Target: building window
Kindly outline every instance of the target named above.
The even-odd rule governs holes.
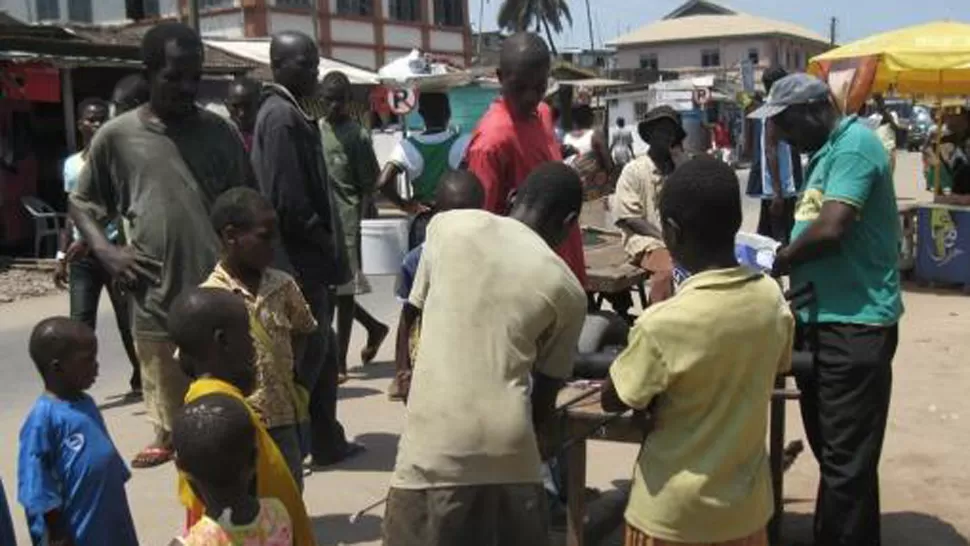
[[[720,55],[719,50],[715,49],[708,50],[702,50],[701,55],[701,67],[719,67],[721,64],[720,59]]]
[[[640,56],[639,65],[641,69],[657,71],[659,66],[658,58],[657,54],[645,54]]]
[[[792,67],[792,58],[791,51],[786,49],[785,58],[785,67],[789,69],[793,68]]]
[[[417,21],[420,19],[419,0],[389,0],[388,8],[389,6],[388,18],[392,20],[401,21]]]
[[[89,23],[93,21],[92,8],[91,0],[68,0],[68,21],[75,22]]]
[[[158,17],[161,15],[160,4],[160,0],[143,0],[143,6],[144,16],[149,18],[154,17]]]
[[[464,26],[464,15],[463,10],[464,0],[435,0],[434,4],[435,10],[434,23],[439,26],[450,26],[455,27],[460,26]]]
[[[312,7],[312,3],[311,0],[276,0],[276,5],[279,7],[295,8],[299,8],[308,9]]]
[[[758,48],[750,48],[748,52],[748,59],[753,65],[758,66],[760,63],[760,59],[759,52]]]
[[[233,3],[233,0],[199,0],[199,7],[202,9],[206,9],[226,7],[232,7]],[[277,5],[285,5],[285,0],[277,0]],[[155,0],[155,1],[157,5],[157,0]]]
[[[126,0],[125,5],[125,13],[126,18],[136,21],[140,21],[146,19],[158,18],[160,15],[160,0]]]
[[[636,120],[639,121],[643,120],[646,116],[650,109],[648,102],[634,102],[634,115]]]
[[[337,15],[361,16],[366,17],[373,15],[372,0],[337,0]]]
[[[58,20],[60,19],[59,0],[36,0],[36,5],[37,21],[45,21]]]

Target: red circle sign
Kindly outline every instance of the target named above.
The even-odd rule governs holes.
[[[415,89],[389,89],[387,97],[387,101],[391,111],[396,114],[401,115],[409,113],[417,106],[418,94]]]

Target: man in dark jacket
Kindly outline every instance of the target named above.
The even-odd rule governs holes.
[[[319,55],[312,38],[298,32],[284,32],[273,36],[270,49],[271,65],[276,83],[266,86],[255,126],[252,145],[252,163],[263,192],[273,203],[278,216],[281,238],[279,266],[293,273],[301,287],[320,328],[309,340],[305,353],[297,367],[298,380],[310,391],[311,451],[315,465],[324,466],[333,464],[359,453],[363,448],[347,441],[342,427],[336,417],[338,371],[333,331],[331,327],[334,301],[333,287],[349,282],[350,277],[340,224],[333,207],[319,131],[315,120],[301,108],[299,101],[315,94],[317,86]]]

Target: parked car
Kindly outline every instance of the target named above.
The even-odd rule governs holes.
[[[917,105],[913,107],[913,114],[909,122],[908,129],[908,134],[905,141],[907,150],[912,151],[917,151],[922,148],[931,132],[934,124],[930,110],[926,107]]]
[[[912,118],[914,106],[912,101],[906,99],[892,98],[887,98],[884,103],[886,108],[892,116],[897,128],[896,137],[897,147],[902,148],[908,141],[908,136],[910,124]]]

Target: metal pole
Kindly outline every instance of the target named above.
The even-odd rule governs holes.
[[[476,49],[477,51],[476,55],[480,66],[482,63],[482,51],[484,35],[484,12],[485,0],[480,0],[480,5],[478,25],[478,37]]]
[[[73,91],[72,69],[60,69],[61,91],[61,95],[67,146],[71,152],[77,151],[77,114],[75,106],[75,99]]]
[[[588,29],[590,45],[590,50],[595,50],[596,48],[594,40],[593,23],[591,13],[590,0],[585,0],[588,23]]]
[[[314,32],[314,41],[317,48],[320,49],[320,28],[321,22],[319,0],[314,0],[312,3],[312,7],[313,11],[312,16]]]
[[[188,0],[188,25],[201,34],[199,8],[199,0]]]
[[[837,17],[831,17],[830,22],[830,45],[834,47],[836,45]]]

